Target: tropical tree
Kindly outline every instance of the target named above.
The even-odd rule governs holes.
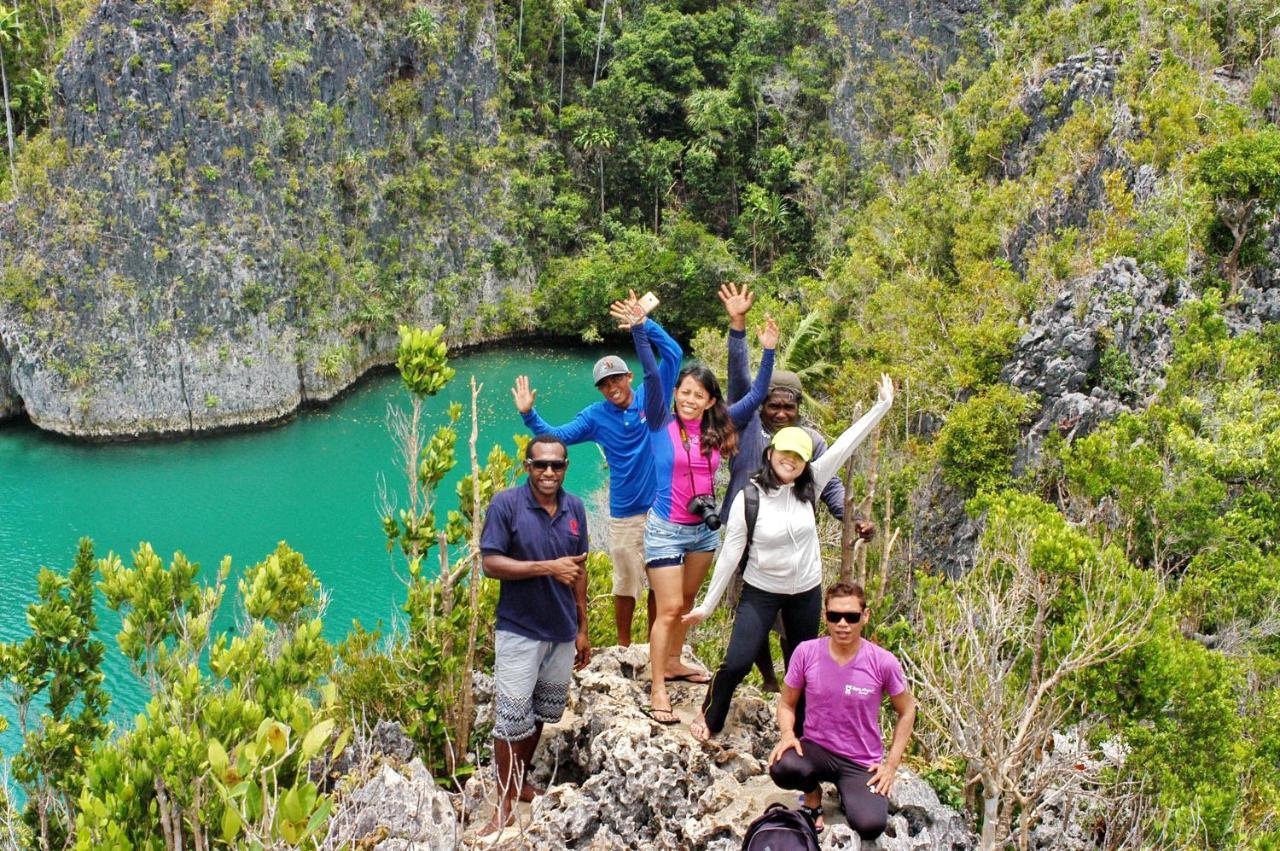
[[[1261,131],[1242,134],[1210,147],[1200,155],[1197,174],[1213,196],[1220,221],[1231,232],[1232,244],[1223,262],[1223,273],[1230,286],[1230,292],[1233,296],[1238,290],[1240,257],[1247,240],[1255,235],[1254,223],[1260,220],[1268,221],[1280,204],[1280,132],[1273,127]]]
[[[27,622],[33,632],[23,641],[0,645],[0,673],[15,707],[23,746],[15,757],[11,768],[26,797],[25,821],[42,849],[69,846],[75,839],[74,824],[76,800],[82,779],[81,759],[107,734],[106,712],[109,702],[101,666],[106,647],[94,634],[98,623],[94,606],[96,569],[92,542],[82,539],[72,569],[65,575],[43,567],[37,578],[38,600],[27,607]],[[41,700],[45,704],[37,720],[32,717]]]
[[[603,219],[605,212],[605,184],[604,159],[606,154],[613,146],[617,139],[617,132],[611,127],[599,122],[592,122],[578,132],[573,143],[587,154],[594,154],[597,162],[599,181],[600,214]]]
[[[1065,779],[1084,770],[1073,761],[1059,765],[1047,751],[1054,735],[1075,719],[1086,732],[1091,719],[1082,695],[1071,687],[1078,678],[1146,642],[1161,591],[1152,576],[1129,566],[1115,547],[1103,551],[1093,540],[1069,527],[1060,513],[1035,497],[1010,493],[987,502],[988,526],[975,557],[974,570],[951,585],[932,579],[917,599],[914,615],[920,641],[902,653],[925,702],[937,710],[925,716],[934,736],[967,765],[966,787],[981,790],[981,848],[987,851],[1015,842],[1025,850],[1037,819]]]
[[[785,202],[780,196],[753,183],[746,187],[741,216],[750,229],[748,240],[752,251],[752,271],[759,270],[759,249],[767,247],[770,265],[776,257],[776,246],[781,231],[787,225],[790,214]]]
[[[3,98],[6,129],[7,146],[10,176],[15,194],[17,190],[15,159],[15,147],[14,132],[6,65],[5,46],[16,47],[20,44],[24,31],[16,5],[12,10],[0,5],[0,94]]]
[[[592,81],[592,89],[598,80],[601,49],[603,40],[607,10],[608,0],[603,0],[601,10],[594,65]]]
[[[573,10],[574,0],[552,0],[552,7],[557,17],[560,34],[559,85],[558,103],[556,115],[558,119],[563,111],[564,95],[565,65],[566,18]]]
[[[438,525],[435,510],[439,485],[456,464],[457,425],[464,407],[458,402],[448,407],[448,421],[427,438],[420,427],[427,400],[438,394],[455,374],[448,361],[443,325],[429,331],[401,326],[397,365],[410,396],[409,413],[389,404],[388,421],[404,467],[408,504],[398,509],[384,486],[383,525],[389,551],[398,547],[407,561],[406,598],[402,608],[408,617],[407,631],[391,652],[398,672],[387,685],[395,713],[426,748],[431,767],[455,779],[471,769],[466,760],[474,717],[472,678],[481,619],[479,539],[483,505],[519,471],[510,457],[496,447],[482,469],[477,456],[479,385],[471,381],[470,475],[458,485],[459,509],[448,513],[443,529]],[[451,547],[466,544],[459,558],[451,558]],[[438,562],[434,567],[423,561],[433,550]]]

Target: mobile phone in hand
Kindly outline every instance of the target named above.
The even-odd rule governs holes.
[[[648,291],[638,299],[640,305],[646,314],[651,313],[658,305],[660,301],[656,295],[652,291]]]

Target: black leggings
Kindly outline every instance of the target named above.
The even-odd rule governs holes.
[[[776,617],[781,614],[787,640],[783,647],[785,662],[789,663],[791,650],[801,642],[817,637],[822,600],[821,585],[797,594],[780,594],[764,591],[744,583],[729,643],[723,663],[713,676],[703,703],[703,711],[708,729],[714,735],[723,729],[735,689],[749,673],[762,645],[767,647],[769,631]],[[796,734],[803,732],[803,697],[796,709]]]
[[[888,806],[887,798],[874,792],[866,785],[871,775],[870,771],[847,758],[831,752],[809,739],[801,739],[803,757],[789,749],[770,769],[770,776],[778,787],[812,793],[820,782],[834,782],[839,790],[842,809],[849,824],[863,840],[873,840],[882,834],[887,824]]]

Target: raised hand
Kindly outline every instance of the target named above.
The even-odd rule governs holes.
[[[892,380],[887,374],[882,373],[878,386],[879,396],[879,401],[885,401],[892,404],[895,392]]]
[[[720,286],[718,296],[725,308],[730,318],[730,326],[735,330],[741,331],[746,329],[745,319],[754,302],[754,296],[745,284],[740,286],[732,282]]]
[[[529,413],[533,408],[536,398],[536,391],[530,387],[529,380],[526,375],[518,375],[512,390],[514,401],[518,411],[523,415]]]
[[[775,321],[772,317],[767,315],[765,318],[765,323],[760,329],[758,333],[760,342],[763,349],[776,349],[779,339],[779,331]]]
[[[619,323],[619,330],[629,330],[635,325],[641,324],[645,321],[646,315],[635,294],[634,290],[628,290],[628,298],[615,301],[610,305],[610,313]]]

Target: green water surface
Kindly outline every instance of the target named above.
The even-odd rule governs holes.
[[[325,408],[304,412],[282,425],[241,433],[172,441],[98,445],[75,442],[47,435],[24,423],[0,427],[0,641],[22,640],[28,633],[24,609],[34,598],[37,567],[70,568],[80,536],[92,537],[99,557],[113,550],[129,563],[140,541],[149,541],[166,561],[179,549],[201,565],[210,578],[224,554],[233,557],[232,580],[218,622],[233,629],[238,600],[233,580],[283,540],[302,553],[329,595],[324,631],[331,640],[343,638],[356,618],[367,627],[391,625],[403,600],[402,561],[389,556],[380,524],[379,477],[403,503],[406,492],[385,420],[388,403],[407,408],[408,398],[396,374],[388,373],[366,379],[341,400]],[[481,462],[494,442],[513,452],[512,435],[525,432],[510,393],[516,374],[527,373],[538,390],[538,410],[552,423],[564,422],[600,396],[590,382],[591,366],[602,351],[528,346],[483,351],[453,359],[458,374],[443,393],[428,402],[427,433],[445,420],[449,401],[469,402],[468,378],[473,375],[484,384],[479,406]],[[144,691],[113,638],[119,621],[103,609],[99,628],[108,650],[104,668],[113,698],[110,717],[123,724],[145,705]],[[594,443],[571,447],[566,488],[589,499],[606,478],[601,456]],[[453,487],[468,465],[469,410],[459,428],[459,463],[442,488],[438,516],[457,505]],[[0,704],[12,727],[0,737],[0,750],[10,757],[19,744],[8,700]]]

